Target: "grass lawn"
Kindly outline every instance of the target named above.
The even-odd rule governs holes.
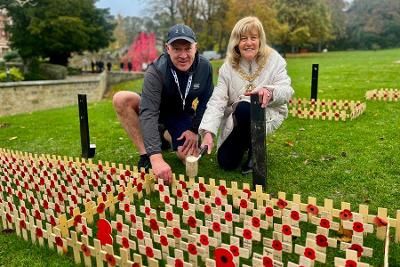
[[[302,194],[303,203],[309,195],[318,198],[318,204],[323,204],[323,198],[334,199],[337,208],[343,200],[352,203],[352,208],[357,209],[358,204],[368,204],[371,212],[376,212],[378,207],[387,207],[391,217],[395,217],[395,212],[400,206],[400,157],[398,152],[400,145],[399,131],[400,103],[367,101],[367,111],[354,121],[336,122],[288,118],[276,132],[268,137],[268,169],[267,192],[287,191],[290,200],[293,193]],[[318,98],[323,99],[333,99],[364,100],[365,91],[376,88],[400,88],[400,64],[394,62],[400,61],[400,48],[391,50],[375,51],[332,52],[321,54],[311,54],[304,56],[289,56],[288,61],[288,70],[296,96],[310,98],[311,64],[319,63],[319,87]],[[80,157],[80,142],[78,112],[77,106],[68,107],[12,116],[0,117],[0,147],[30,152]],[[137,165],[138,154],[117,120],[109,98],[88,106],[91,142],[97,145],[95,160]],[[62,266],[74,265],[72,258],[61,258],[55,253],[26,244],[13,235],[0,234],[0,265],[9,266],[47,265]],[[239,171],[226,172],[219,169],[214,154],[201,159],[199,170],[199,176],[251,183],[251,176],[242,176]],[[166,153],[166,158],[176,174],[185,172],[184,166],[177,160],[173,153]],[[400,246],[392,243],[390,260],[391,266],[400,266]],[[141,88],[141,80],[119,85],[115,90],[128,89],[140,92]],[[223,62],[213,62],[216,79],[217,69]],[[27,253],[27,247],[34,252]]]

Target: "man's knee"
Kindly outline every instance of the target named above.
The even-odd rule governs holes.
[[[122,113],[127,109],[132,109],[138,112],[139,108],[140,101],[140,97],[138,94],[131,92],[123,91],[121,91],[116,93],[113,97],[113,105],[117,113]]]

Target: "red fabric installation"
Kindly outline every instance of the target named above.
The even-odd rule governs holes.
[[[124,70],[128,70],[128,62],[132,62],[132,71],[142,71],[144,67],[145,67],[157,58],[156,41],[155,37],[155,33],[150,33],[140,32],[130,47],[126,55],[121,59],[124,64]]]

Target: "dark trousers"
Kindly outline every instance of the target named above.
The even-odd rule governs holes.
[[[251,155],[251,134],[250,103],[242,101],[237,106],[233,114],[235,123],[235,125],[232,131],[228,137],[223,143],[218,150],[217,155],[217,159],[219,164],[222,169],[228,170],[232,170],[237,168],[240,164],[242,160],[244,153],[249,150],[249,155]]]

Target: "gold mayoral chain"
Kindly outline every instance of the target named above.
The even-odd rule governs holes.
[[[265,65],[265,63],[261,64],[260,64],[257,69],[253,74],[248,74],[243,71],[241,67],[238,68],[237,71],[243,79],[247,81],[248,83],[245,87],[245,92],[248,93],[252,91],[256,88],[255,84],[253,83],[254,81],[260,74]]]

